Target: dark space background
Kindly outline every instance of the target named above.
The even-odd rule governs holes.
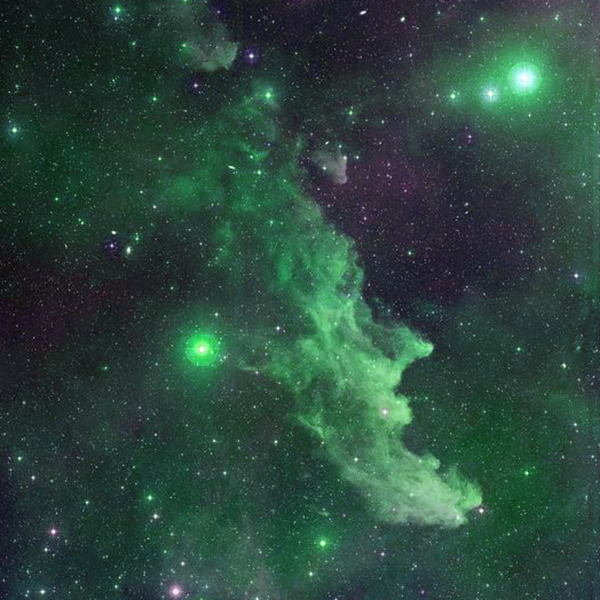
[[[598,5],[591,0],[168,0],[79,1],[5,0],[0,7],[0,192],[0,598],[112,599],[409,600],[600,600],[600,416],[598,412],[600,179]],[[520,88],[513,75],[522,64],[534,75],[532,87]],[[193,354],[197,335],[210,344],[211,361]]]

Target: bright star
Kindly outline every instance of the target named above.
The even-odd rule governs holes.
[[[533,91],[537,87],[538,81],[538,76],[536,68],[532,64],[526,63],[520,63],[511,68],[510,76],[513,88],[518,93],[528,93]]]
[[[485,89],[484,94],[485,99],[489,102],[493,102],[497,100],[498,96],[498,93],[496,89],[492,87],[489,87]]]
[[[208,366],[217,360],[219,356],[219,340],[214,336],[207,334],[198,334],[191,337],[188,341],[186,349],[186,356],[188,360],[197,366]]]
[[[525,71],[521,73],[520,73],[518,77],[518,80],[524,85],[529,85],[532,81],[533,77],[531,73]]]

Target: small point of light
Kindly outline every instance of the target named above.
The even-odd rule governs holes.
[[[173,585],[169,590],[169,595],[173,598],[178,598],[182,595],[183,591],[181,587],[178,585]]]

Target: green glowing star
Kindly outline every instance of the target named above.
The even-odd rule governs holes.
[[[484,98],[489,102],[495,102],[498,98],[498,90],[492,87],[487,87],[484,91]]]
[[[518,73],[516,80],[518,85],[522,87],[529,88],[533,84],[534,76],[529,70],[525,70]]]
[[[197,334],[188,339],[186,350],[186,358],[192,363],[197,366],[207,366],[213,364],[218,358],[219,342],[214,336],[207,334]]]
[[[319,538],[318,544],[321,548],[325,548],[327,545],[327,540],[323,538],[321,538],[320,540]]]
[[[537,88],[539,80],[539,76],[534,66],[528,63],[518,63],[510,70],[510,76],[511,84],[515,92],[523,94],[532,92]]]

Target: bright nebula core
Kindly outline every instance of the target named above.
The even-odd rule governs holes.
[[[0,2],[1,75],[0,202],[0,600],[524,600],[600,600],[600,94],[599,1],[587,0],[6,0]]]

